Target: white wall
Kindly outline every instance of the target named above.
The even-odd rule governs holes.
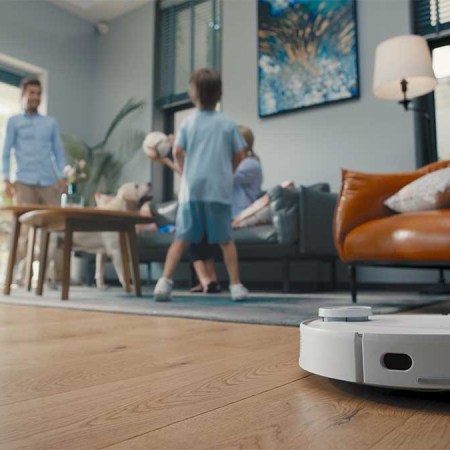
[[[1,0],[0,5],[0,53],[43,68],[48,72],[48,114],[57,118],[62,131],[84,139],[88,139],[92,120],[93,72],[95,62],[94,33],[92,25],[46,2],[40,1],[29,1]]]
[[[378,172],[410,170],[415,167],[415,158],[413,114],[404,112],[395,102],[381,101],[374,98],[371,89],[375,47],[380,42],[389,37],[410,32],[408,0],[358,0],[358,26],[361,98],[338,104],[332,104],[308,110],[302,110],[264,119],[258,118],[257,101],[257,0],[224,0],[223,11],[223,62],[222,69],[224,86],[223,109],[238,122],[246,124],[254,130],[256,139],[255,150],[261,155],[265,176],[265,187],[268,188],[286,179],[290,179],[305,185],[321,181],[328,181],[336,191],[340,184],[340,168],[347,168],[372,172]]]
[[[152,121],[153,91],[154,29],[155,4],[154,1],[121,17],[110,23],[110,30],[108,34],[96,37],[96,48],[97,62],[94,80],[95,92],[93,128],[93,135],[95,140],[100,140],[103,136],[112,119],[129,98],[133,97],[137,100],[145,100],[147,104],[145,110],[136,119],[132,125],[145,131],[149,130]],[[139,151],[132,160],[124,169],[122,181],[148,181],[150,177],[150,164],[143,152]]]

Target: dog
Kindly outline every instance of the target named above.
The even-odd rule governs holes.
[[[106,258],[109,257],[112,262],[122,286],[126,286],[124,278],[119,239],[117,233],[108,232],[94,233],[90,233],[76,232],[73,238],[73,249],[80,250],[92,253],[96,253],[96,261],[95,278],[97,289],[105,289],[106,287],[104,279]],[[96,193],[96,200],[99,208],[112,210],[131,211],[139,211],[142,205],[152,200],[152,183],[140,184],[130,182],[122,185],[119,189],[116,196],[111,199]]]

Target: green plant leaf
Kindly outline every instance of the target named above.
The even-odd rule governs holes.
[[[131,97],[121,109],[118,113],[113,119],[107,131],[103,140],[92,148],[95,151],[104,147],[107,143],[111,136],[115,130],[123,120],[133,112],[141,112],[145,105],[145,101],[136,101]]]
[[[145,101],[137,101],[129,99],[114,118],[107,130],[104,139],[95,146],[91,146],[70,136],[63,136],[64,145],[68,160],[72,162],[82,159],[86,161],[90,177],[80,187],[88,205],[94,204],[94,192],[99,191],[111,194],[115,193],[118,188],[123,167],[127,164],[142,147],[142,143],[146,135],[144,131],[132,127],[133,113],[141,113],[145,105]]]

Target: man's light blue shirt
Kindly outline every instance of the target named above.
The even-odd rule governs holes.
[[[13,149],[15,153],[16,163],[16,181],[24,184],[38,186],[52,186],[59,179],[64,177],[63,171],[66,164],[63,147],[57,123],[55,119],[47,116],[43,116],[38,113],[34,114],[23,113],[12,117],[7,121],[5,141],[3,152],[3,174],[4,180],[10,180],[10,156]]]
[[[233,121],[227,116],[221,112],[198,110],[184,120],[177,136],[175,145],[183,148],[186,152],[186,156],[181,183],[179,199],[180,203],[197,201],[219,203],[227,205],[231,205],[233,184],[233,162],[235,154],[245,149],[246,144]]]

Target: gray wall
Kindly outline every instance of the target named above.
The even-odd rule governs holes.
[[[415,162],[413,115],[405,113],[395,102],[381,101],[374,98],[371,89],[375,47],[381,41],[392,36],[409,33],[409,0],[358,0],[358,14],[361,99],[262,119],[258,118],[257,99],[257,0],[224,0],[223,46],[223,74],[224,88],[223,109],[238,122],[247,124],[255,131],[255,150],[260,154],[265,171],[265,186],[270,187],[286,179],[293,179],[296,183],[307,184],[328,180],[336,191],[340,183],[340,168],[347,168],[365,171],[381,172],[413,169]]]
[[[95,93],[93,128],[93,134],[96,140],[102,138],[111,120],[129,98],[133,97],[137,100],[145,100],[147,104],[145,109],[133,122],[133,126],[145,131],[149,131],[152,120],[153,92],[154,16],[154,1],[110,23],[110,30],[108,34],[96,37],[96,47],[97,63],[94,81]],[[140,150],[125,168],[122,178],[123,181],[148,181],[150,176],[150,162]]]
[[[358,32],[361,98],[307,110],[302,110],[264,119],[258,118],[257,99],[257,0],[223,0],[223,50],[222,70],[224,86],[223,109],[238,122],[250,126],[255,132],[255,149],[261,157],[264,170],[266,189],[287,179],[306,185],[321,181],[329,181],[334,191],[338,191],[341,179],[340,170],[344,168],[370,172],[382,172],[412,170],[415,166],[415,154],[413,114],[404,112],[396,102],[376,100],[371,93],[375,50],[378,43],[392,36],[411,33],[409,0],[358,0]],[[435,272],[368,268],[359,270],[359,280],[370,282],[425,282],[435,280],[437,276]],[[315,270],[312,265],[300,264],[292,270],[292,279],[308,281],[315,278]],[[278,268],[262,267],[258,271],[259,279],[271,279]],[[340,270],[340,278],[346,277],[346,271]]]
[[[92,101],[94,89],[92,82],[95,62],[94,33],[92,25],[71,15],[47,2],[39,1],[29,1],[1,0],[0,5],[0,53],[43,68],[48,71],[48,114],[57,118],[62,131],[85,139],[89,139],[92,117]]]

